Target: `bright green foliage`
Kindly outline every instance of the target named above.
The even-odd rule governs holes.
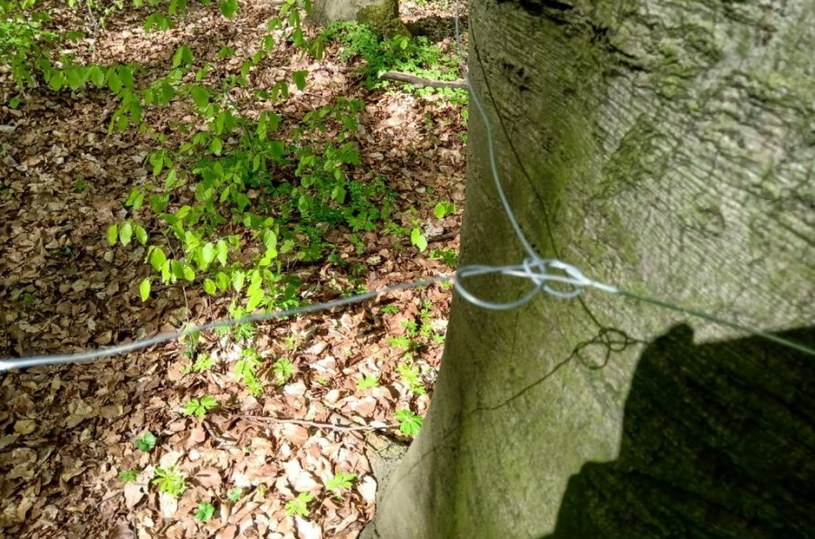
[[[440,202],[435,205],[433,213],[437,219],[442,219],[447,216],[454,213],[456,208],[454,203],[450,202]]]
[[[402,35],[398,35],[388,39],[382,39],[368,26],[354,22],[337,22],[322,32],[322,38],[328,40],[338,40],[344,47],[339,59],[345,60],[358,56],[366,60],[366,66],[361,70],[366,76],[366,83],[370,88],[388,84],[378,78],[380,74],[387,71],[396,71],[409,73],[426,78],[440,80],[454,80],[458,79],[457,68],[457,60],[451,56],[445,56],[439,48],[430,44],[426,37],[417,37],[413,38]],[[456,95],[460,99],[467,99],[463,90],[424,88],[419,93],[441,92],[452,96]]]
[[[187,416],[193,416],[198,418],[202,418],[211,410],[217,407],[219,403],[215,397],[208,395],[197,399],[192,399],[186,403],[182,412],[182,415]]]
[[[326,481],[325,484],[326,489],[330,491],[338,498],[342,498],[343,491],[351,488],[354,480],[356,479],[356,474],[345,472],[338,472],[331,478]]]
[[[412,437],[417,435],[423,423],[423,418],[407,409],[403,409],[395,412],[395,417],[399,423],[399,429],[404,435]]]
[[[295,368],[293,363],[288,358],[282,358],[275,363],[273,369],[275,376],[275,383],[278,385],[283,385],[291,379],[294,373]]]
[[[236,487],[229,491],[227,498],[231,503],[236,503],[242,498],[243,494],[243,489]]]
[[[122,470],[119,474],[120,480],[124,483],[128,483],[133,481],[137,478],[138,474],[138,470],[132,469]]]
[[[189,368],[189,372],[202,372],[211,369],[215,364],[215,359],[211,355],[207,354],[200,354],[195,360],[193,364]]]
[[[424,252],[428,246],[428,242],[426,237],[420,228],[416,227],[412,229],[410,238],[411,244],[417,247],[420,252]]]
[[[263,386],[257,375],[258,368],[262,365],[263,360],[255,350],[250,348],[247,348],[241,351],[241,358],[236,363],[233,371],[233,375],[237,381],[242,382],[247,388],[253,396],[257,397],[262,394]]]
[[[150,452],[155,448],[157,441],[154,435],[149,431],[147,431],[140,437],[136,439],[134,443],[139,450],[143,452]]]
[[[372,389],[378,387],[379,383],[379,377],[372,375],[366,375],[358,381],[357,385],[358,389]]]
[[[213,517],[215,512],[215,508],[213,504],[209,502],[200,502],[197,507],[197,510],[195,514],[195,518],[202,522],[206,522]]]
[[[430,251],[429,255],[431,259],[439,260],[451,268],[455,269],[458,263],[458,254],[455,249],[435,249]]]
[[[160,492],[164,492],[173,497],[178,498],[186,491],[187,486],[184,476],[173,466],[165,468],[161,467],[156,468],[154,477],[151,483],[155,484]]]
[[[314,496],[307,492],[301,493],[295,498],[286,502],[284,507],[286,512],[289,516],[293,516],[297,515],[302,517],[306,517],[309,515],[308,504],[314,500]]]
[[[423,384],[421,372],[420,368],[415,364],[411,362],[408,362],[399,364],[398,368],[402,381],[408,388],[411,392],[417,395],[422,395],[426,393],[426,390]]]

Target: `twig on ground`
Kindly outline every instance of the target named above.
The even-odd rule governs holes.
[[[388,71],[380,75],[380,78],[387,80],[391,80],[403,82],[415,85],[421,87],[448,88],[455,88],[466,89],[467,85],[465,81],[461,79],[453,81],[445,81],[428,79],[401,72]]]

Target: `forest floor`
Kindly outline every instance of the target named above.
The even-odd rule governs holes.
[[[441,355],[451,294],[450,287],[442,284],[390,294],[348,307],[259,324],[240,335],[205,331],[195,340],[176,341],[95,362],[0,373],[0,537],[355,537],[374,514],[377,483],[370,462],[374,448],[408,442],[394,416],[399,409],[425,415]],[[140,299],[139,282],[151,272],[144,245],[109,245],[105,229],[129,216],[158,238],[167,227],[149,212],[134,212],[123,205],[132,189],[150,177],[148,155],[157,148],[156,132],[164,135],[164,143],[184,137],[171,127],[189,119],[183,105],[143,111],[151,132],[107,130],[118,100],[109,92],[90,89],[75,92],[39,87],[25,91],[18,108],[0,107],[0,358],[72,352],[112,345],[229,317],[229,296],[204,294],[199,284],[181,282],[156,288],[147,302]],[[305,88],[290,84],[290,97],[273,106],[282,119],[281,133],[293,133],[306,114],[343,98],[362,101],[355,138],[362,162],[353,170],[360,182],[382,177],[395,199],[390,228],[355,233],[341,225],[327,232],[335,256],[308,262],[288,259],[282,271],[298,276],[301,303],[314,303],[452,271],[464,196],[466,123],[463,101],[440,93],[418,93],[397,83],[371,90],[363,83],[359,59],[342,61],[338,43],[329,43],[324,58],[316,60],[285,41],[249,74],[252,87],[269,87],[298,70],[309,71]],[[250,57],[280,5],[248,0],[232,20],[222,17],[217,4],[196,5],[169,30],[145,34],[142,26],[149,9],[113,11],[102,26],[61,3],[54,4],[52,24],[82,29],[88,37],[76,43],[76,57],[88,63],[138,63],[146,72],[166,70],[179,45],[189,44],[196,61],[213,63],[209,77],[238,71],[241,62],[216,55],[225,44]],[[450,5],[403,2],[403,17],[444,23],[432,40],[447,54],[455,54]],[[259,358],[263,390],[254,394],[236,380],[235,365],[248,349]],[[5,103],[18,92],[0,65],[0,102]],[[403,233],[419,226],[430,245],[421,252]],[[238,89],[233,98],[244,108],[271,106]],[[174,496],[159,487],[162,472],[182,481]],[[212,398],[217,405],[196,417],[189,403]],[[439,202],[454,202],[454,212],[439,218],[433,210]]]

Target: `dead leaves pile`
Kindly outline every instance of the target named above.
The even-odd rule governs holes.
[[[376,485],[366,453],[368,429],[393,425],[395,410],[408,408],[424,416],[430,397],[411,393],[397,370],[406,353],[389,345],[389,338],[405,334],[405,322],[416,321],[427,308],[435,330],[443,333],[449,307],[450,289],[438,286],[395,294],[361,306],[259,326],[253,343],[240,343],[218,334],[204,334],[196,350],[215,359],[212,369],[192,374],[181,342],[94,363],[5,374],[0,380],[0,534],[16,537],[354,537],[373,516]],[[104,240],[105,227],[124,218],[123,202],[131,188],[147,178],[145,159],[155,143],[145,135],[132,132],[107,134],[107,122],[116,105],[112,95],[99,91],[53,93],[39,88],[28,92],[19,110],[0,108],[0,356],[63,352],[116,343],[226,316],[226,304],[181,287],[170,287],[142,305],[135,286],[148,272],[142,248],[109,247]],[[279,50],[250,75],[255,87],[269,87],[291,70],[309,69],[309,85],[280,106],[278,113],[291,120],[340,96],[365,100],[358,137],[364,165],[372,177],[384,177],[400,197],[397,219],[404,227],[422,221],[432,249],[455,248],[460,215],[432,218],[433,204],[446,199],[462,206],[464,167],[461,109],[439,98],[421,98],[399,91],[370,93],[361,86],[353,67],[337,62],[332,49],[321,63],[300,56],[281,41]],[[245,2],[235,21],[219,17],[216,5],[200,7],[172,32],[146,34],[139,28],[144,14],[125,12],[109,17],[108,26],[77,46],[77,55],[96,62],[138,62],[148,68],[166,67],[177,45],[187,43],[198,57],[215,63],[210,80],[235,72],[240,62],[216,59],[213,51],[228,43],[243,57],[250,56],[275,9],[267,2]],[[342,261],[367,267],[361,279],[332,264],[297,267],[308,301],[327,300],[356,285],[371,289],[450,271],[439,261],[419,254],[403,239],[372,233],[361,234],[363,253],[339,230],[331,232]],[[264,393],[256,399],[233,376],[234,365],[245,345],[260,351],[266,365]],[[187,487],[178,499],[159,492],[152,480],[156,469],[174,466],[185,478]],[[425,341],[415,353],[425,384],[430,391],[443,346]],[[171,134],[169,127],[188,113],[180,107],[145,115],[156,132]],[[184,402],[205,395],[214,396],[220,404],[202,419],[183,416]],[[271,365],[283,357],[295,364],[295,375],[283,385],[274,384]],[[338,497],[324,486],[338,471],[356,475],[352,486]],[[291,516],[284,505],[301,493],[312,493],[307,516]],[[158,438],[155,450],[142,452],[133,441],[148,430]],[[217,511],[204,523],[193,517],[200,502],[211,502]],[[5,103],[15,90],[0,73],[0,96]],[[378,376],[379,387],[361,390],[357,384],[365,376]],[[234,99],[247,106],[268,107],[237,91]],[[124,484],[119,473],[136,469],[136,479]],[[149,232],[160,233],[159,223],[146,222]],[[240,498],[229,500],[232,490],[240,488]],[[74,21],[65,11],[59,23]]]

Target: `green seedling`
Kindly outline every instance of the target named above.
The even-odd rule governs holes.
[[[406,436],[413,437],[417,435],[423,423],[423,418],[407,409],[403,409],[395,412],[395,417],[399,424],[399,431]]]
[[[435,217],[438,219],[442,219],[447,216],[454,213],[456,208],[454,203],[450,202],[439,202],[434,208],[433,212]]]
[[[362,379],[358,381],[357,385],[358,389],[372,389],[378,387],[379,383],[379,377],[372,375],[365,375]]]
[[[295,498],[286,502],[284,507],[286,512],[289,516],[293,516],[297,515],[302,517],[306,517],[309,515],[308,504],[314,500],[314,496],[307,492],[301,493]]]
[[[195,514],[196,519],[202,522],[206,522],[213,517],[215,512],[215,508],[213,504],[209,502],[200,502],[198,505],[197,510]]]
[[[171,466],[166,468],[160,467],[156,468],[154,477],[151,483],[155,484],[160,492],[164,492],[175,498],[180,497],[186,490],[187,486],[184,476],[177,470],[175,466]]]
[[[325,482],[326,489],[332,492],[336,498],[343,498],[343,491],[351,488],[354,480],[356,479],[356,474],[344,472],[338,472],[331,478]]]
[[[185,404],[182,414],[187,417],[192,416],[199,418],[203,418],[209,411],[217,407],[219,403],[213,396],[208,395],[198,399],[192,399]]]
[[[157,440],[153,434],[149,430],[140,437],[136,439],[134,443],[139,450],[146,453],[151,451],[155,448]]]
[[[423,384],[420,368],[416,365],[412,363],[403,363],[398,366],[402,381],[408,388],[411,392],[417,395],[422,395],[426,393],[426,390]]]
[[[227,498],[231,503],[236,503],[242,498],[243,494],[243,489],[236,487],[229,491]]]
[[[275,375],[275,383],[278,385],[284,385],[293,377],[294,371],[294,365],[288,358],[284,358],[277,361],[273,367],[273,371]]]
[[[122,482],[126,484],[133,481],[137,478],[138,474],[138,470],[132,469],[127,469],[129,470],[124,470],[119,473],[119,477]]]

